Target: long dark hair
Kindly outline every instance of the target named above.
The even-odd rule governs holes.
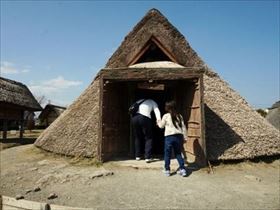
[[[177,112],[176,103],[175,101],[170,101],[165,103],[165,110],[171,114],[171,117],[173,125],[178,129],[178,124],[181,129],[182,127],[182,119],[181,115]]]

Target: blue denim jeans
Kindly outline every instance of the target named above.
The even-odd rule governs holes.
[[[184,160],[181,154],[181,150],[182,146],[183,135],[179,134],[174,134],[176,135],[170,135],[165,137],[165,146],[164,150],[165,170],[170,170],[170,161],[172,153],[172,148],[174,151],[174,153],[179,165],[180,169],[185,169],[184,162]]]

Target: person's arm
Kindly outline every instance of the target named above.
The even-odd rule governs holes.
[[[155,107],[153,111],[154,111],[155,115],[157,121],[161,120],[161,115],[160,111],[158,107]]]
[[[166,116],[165,114],[161,120],[157,120],[157,124],[159,128],[164,128],[166,124]]]
[[[161,120],[161,114],[157,104],[153,99],[152,102],[153,110],[155,114],[155,116],[157,121]]]

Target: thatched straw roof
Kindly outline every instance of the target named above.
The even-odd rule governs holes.
[[[274,103],[270,109],[279,108],[280,106],[280,101],[278,101]]]
[[[269,111],[266,117],[266,118],[273,126],[279,130],[280,130],[280,101],[279,101],[275,103],[274,103],[270,109],[269,107]]]
[[[230,88],[230,86],[217,75],[206,75],[204,77],[205,98],[206,138],[208,158],[213,160],[220,159],[237,159],[252,158],[260,156],[280,154],[280,149],[279,145],[280,133],[272,126],[246,102],[237,92]]]
[[[116,68],[125,67],[129,66],[131,60],[143,49],[145,45],[152,37],[156,37],[159,42],[164,43],[164,47],[169,53],[173,55],[176,60],[176,63],[186,67],[197,66],[203,66],[204,62],[191,47],[182,34],[169,22],[167,18],[162,15],[159,11],[155,9],[151,9],[133,29],[124,39],[119,47],[111,57],[106,64],[106,68]]]
[[[152,9],[146,15],[125,38],[121,45],[108,61],[105,68],[113,68],[128,67],[133,59],[144,47],[151,37],[156,37],[167,50],[173,56],[177,63],[185,67],[199,67],[205,69],[204,82],[206,130],[207,155],[210,160],[243,159],[256,157],[266,155],[275,155],[280,154],[279,142],[280,136],[280,132],[271,125],[255,111],[251,108],[247,102],[214,72],[207,68],[203,62],[190,46],[183,36],[159,11]],[[99,102],[99,77],[97,76],[93,82],[84,92],[36,141],[35,145],[49,151],[69,155],[79,155],[92,157],[96,156],[98,141],[99,115],[100,111]]]
[[[16,105],[22,107],[27,110],[38,111],[42,110],[41,106],[40,105],[36,100],[26,85],[22,84],[22,83],[11,80],[1,77],[0,78],[0,102],[3,103],[11,104]]]
[[[66,107],[59,106],[51,104],[47,104],[40,114],[38,118],[40,119],[44,119],[52,110],[53,113],[54,111],[57,116],[58,116],[63,113],[66,109]]]
[[[76,100],[44,131],[36,141],[35,145],[44,149],[44,150],[51,151],[55,153],[76,156],[94,157],[97,152],[97,144],[99,128],[99,91],[99,82],[100,81],[96,80],[82,93],[80,97]]]

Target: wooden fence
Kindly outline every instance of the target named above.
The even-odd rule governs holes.
[[[20,200],[16,200],[15,198],[4,196],[0,196],[0,210],[91,210],[88,208],[82,208],[74,207],[62,206],[44,203],[37,202],[25,200],[24,199]]]

